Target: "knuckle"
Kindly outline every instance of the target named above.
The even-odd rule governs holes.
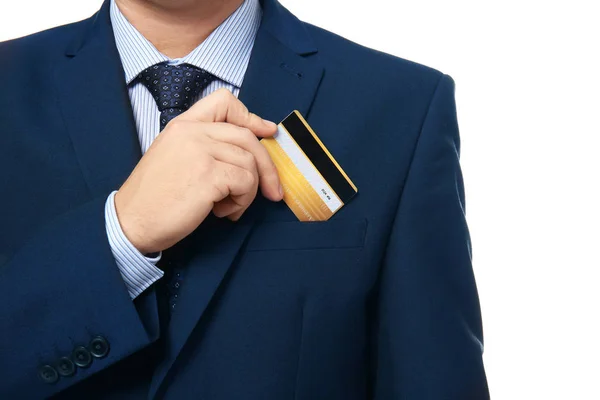
[[[249,167],[254,167],[255,163],[255,159],[253,154],[245,150],[238,147],[239,151],[240,151],[240,155],[243,159],[244,164]]]
[[[248,108],[246,107],[244,103],[242,103],[239,99],[235,98],[236,101],[239,105],[239,110],[242,114],[248,118],[251,118],[253,114],[249,112]]]
[[[225,88],[220,88],[215,92],[224,103],[230,102],[232,99],[236,99],[235,98],[231,92]]]
[[[279,177],[278,172],[276,167],[270,158],[267,158],[267,161],[263,164],[261,169],[260,172],[260,178],[266,179],[270,179],[277,178]]]
[[[240,135],[241,137],[245,142],[252,143],[256,140],[256,138],[252,131],[249,129],[244,127],[240,127],[242,128],[239,128]]]
[[[220,176],[217,176],[217,178],[221,178],[222,176],[223,181],[229,182],[235,179],[235,167],[231,165],[228,165],[223,168],[222,167],[222,172]]]
[[[245,175],[244,179],[249,188],[256,186],[258,184],[258,180],[255,174],[250,171],[246,170],[243,171],[245,171]]]
[[[227,146],[228,150],[237,156],[242,157],[246,156],[245,155],[245,150],[242,148],[233,144],[227,144]]]
[[[210,133],[213,127],[214,123],[198,122],[194,122],[195,126],[196,125],[197,129],[196,129],[199,134],[198,136],[209,137],[210,137]]]
[[[259,151],[259,155],[261,164],[261,168],[267,173],[275,172],[275,166],[268,152],[263,148],[262,147]]]
[[[192,172],[193,176],[197,177],[199,183],[206,181],[207,177],[214,177],[216,175],[212,172],[215,170],[215,160],[211,157],[201,152],[198,157],[194,157],[195,162],[190,165],[190,169]]]
[[[220,173],[210,174],[208,178],[212,180],[212,187],[214,190],[214,196],[220,198],[224,198],[229,193],[228,186],[228,174],[226,170],[224,170]]]
[[[246,109],[248,115],[248,119],[255,122],[262,120],[259,116],[255,114],[250,112]]]
[[[177,131],[182,130],[185,125],[186,125],[184,121],[178,118],[175,118],[168,123],[166,129],[167,127],[169,131]]]

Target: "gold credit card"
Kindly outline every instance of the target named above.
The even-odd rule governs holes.
[[[277,168],[284,191],[283,200],[300,221],[326,221],[353,198],[357,192],[357,188],[352,182],[299,112],[295,110],[278,125],[278,131],[273,137],[261,139],[261,142],[267,150]]]

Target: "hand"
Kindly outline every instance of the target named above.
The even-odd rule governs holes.
[[[273,201],[282,200],[282,192],[277,171],[265,148],[260,144],[257,138],[272,136],[276,131],[276,125],[248,112],[247,108],[227,90],[222,89],[199,101],[186,112],[171,121],[156,139],[115,196],[115,204],[120,224],[126,236],[137,249],[144,254],[165,250],[181,240],[197,228],[212,211],[218,217],[225,217],[237,221],[255,198],[259,185],[264,196]]]

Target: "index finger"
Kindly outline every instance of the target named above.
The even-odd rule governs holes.
[[[246,106],[229,91],[225,89],[220,89],[194,104],[189,110],[182,114],[179,118],[193,120],[203,122],[225,122],[251,130],[257,137],[268,137],[274,135],[277,129],[277,125],[270,121],[263,119],[249,111]]]

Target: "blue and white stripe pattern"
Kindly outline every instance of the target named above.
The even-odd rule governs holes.
[[[112,0],[110,14],[117,48],[122,62],[142,152],[146,152],[160,131],[159,117],[160,113],[153,97],[144,85],[134,80],[144,70],[155,64],[166,61],[172,64],[187,63],[210,72],[218,78],[203,91],[194,102],[220,88],[225,88],[238,95],[250,58],[253,45],[262,16],[262,11],[258,0],[247,0],[218,27],[214,30],[208,38],[189,54],[182,58],[172,60],[157,50],[124,16]],[[161,256],[150,258],[143,255],[128,241],[119,224],[114,203],[115,190],[107,199],[105,212],[107,235],[114,256],[130,295],[133,299],[164,275],[156,265]]]

